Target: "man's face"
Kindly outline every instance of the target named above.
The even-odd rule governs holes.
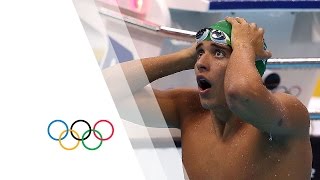
[[[198,58],[194,68],[197,79],[200,98],[201,103],[203,107],[207,109],[211,109],[226,104],[225,96],[224,91],[224,79],[226,70],[232,51],[231,47],[224,45],[218,44],[214,42],[210,41],[203,41],[197,44],[196,50]]]

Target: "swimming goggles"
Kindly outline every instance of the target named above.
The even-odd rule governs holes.
[[[231,42],[229,36],[227,34],[220,30],[209,28],[204,28],[197,32],[196,37],[196,42],[198,43],[205,40],[210,40],[219,44],[227,45],[231,46]]]

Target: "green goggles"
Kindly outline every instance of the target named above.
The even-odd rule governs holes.
[[[197,32],[195,39],[196,37],[196,42],[199,43],[199,42],[207,40],[208,41],[212,41],[216,43],[226,45],[231,46],[231,42],[230,38],[227,34],[220,30],[209,28],[204,28]]]

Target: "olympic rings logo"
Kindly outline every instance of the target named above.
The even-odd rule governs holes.
[[[47,129],[48,134],[50,138],[56,141],[59,141],[60,146],[64,149],[67,150],[72,150],[76,149],[79,145],[81,140],[83,146],[88,150],[96,150],[101,147],[103,141],[107,141],[108,140],[113,136],[114,132],[114,127],[112,123],[110,121],[106,120],[100,120],[95,123],[92,130],[90,125],[87,121],[83,120],[77,120],[73,122],[70,128],[70,130],[68,126],[63,120],[55,120],[51,122],[50,122]],[[96,126],[100,123],[101,123],[104,122],[110,125],[112,130],[110,135],[106,138],[102,138],[102,134],[97,130],[96,131]],[[58,138],[55,138],[51,135],[50,130],[51,126],[55,123],[61,123],[65,126],[66,130],[63,130],[60,134]],[[89,129],[84,132],[81,137],[81,139],[77,131],[73,130],[74,124],[81,122],[82,122],[86,124],[89,128]],[[100,142],[97,147],[92,148],[88,147],[85,143],[85,140],[88,139],[91,134],[92,131],[96,139],[100,140]],[[75,146],[71,147],[67,147],[62,144],[62,140],[66,138],[69,132],[73,138],[73,139],[77,140],[77,142]]]
[[[301,94],[302,90],[300,86],[294,86],[287,88],[289,87],[283,86],[278,86],[275,90],[276,92],[280,92],[290,94],[297,97]]]

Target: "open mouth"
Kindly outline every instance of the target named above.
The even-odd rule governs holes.
[[[211,84],[204,78],[202,77],[198,77],[200,78],[197,78],[198,87],[199,87],[201,91],[204,91],[210,88],[211,88]]]

